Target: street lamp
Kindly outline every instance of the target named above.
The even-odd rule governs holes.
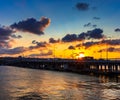
[[[106,60],[108,60],[108,51],[109,53],[108,49],[108,45],[106,40]],[[112,37],[108,37],[107,41],[108,39],[108,43],[109,41],[111,38]]]

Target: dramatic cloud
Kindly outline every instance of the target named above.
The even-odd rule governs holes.
[[[93,42],[93,41],[83,43],[82,45],[85,46],[85,48],[87,48],[91,47],[95,45],[106,44],[113,46],[115,46],[120,45],[120,39],[116,39],[112,40],[105,40]],[[81,45],[79,43],[78,46],[76,44],[76,48],[77,47],[80,47]],[[112,51],[112,48],[111,48],[107,51]],[[80,46],[79,46],[79,45],[80,45]]]
[[[86,42],[81,45],[85,46],[86,49],[92,46],[100,44],[98,43],[100,42],[96,42],[90,41],[92,42]]]
[[[43,32],[46,27],[50,24],[50,19],[45,17],[43,17],[39,20],[41,21],[37,21],[37,20],[33,18],[29,18],[25,20],[21,21],[17,23],[12,24],[10,27],[19,31],[28,32],[39,35],[43,35],[45,33]]]
[[[100,42],[105,44],[106,43],[110,45],[120,45],[120,39],[115,39],[111,40],[112,39],[108,40],[104,40]]]
[[[93,17],[94,20],[100,20],[100,17]]]
[[[78,44],[74,47],[75,46],[69,46],[68,49],[73,49],[74,51],[75,47],[77,48],[83,47],[84,45],[85,49],[87,49],[95,45],[97,45],[101,42],[96,42],[90,41],[92,42],[87,42],[79,44]]]
[[[62,38],[62,41],[65,42],[72,42],[77,40],[78,39],[76,34],[67,34],[66,36]]]
[[[103,30],[98,28],[95,29],[91,31],[88,31],[87,33],[90,39],[91,38],[96,39],[100,39],[104,38],[104,35],[102,34],[103,32]]]
[[[51,56],[53,54],[52,50],[47,51],[49,52],[42,52],[39,54],[32,54],[28,56],[33,57],[46,56]]]
[[[33,39],[32,44],[35,44],[35,46],[29,46],[29,50],[36,49],[43,47],[46,47],[46,44],[48,43],[44,42],[39,42],[35,40],[34,41]]]
[[[13,32],[10,28],[6,27],[0,27],[0,40],[4,40],[3,41],[11,39],[10,38],[10,36]]]
[[[8,27],[2,26],[4,27],[0,27],[0,48],[7,48],[11,47],[10,43],[11,39],[10,37],[13,32],[14,34],[14,31]]]
[[[39,42],[35,40],[34,41],[33,39],[32,44],[35,44],[42,47],[46,47],[44,46],[48,43],[44,42]]]
[[[12,38],[19,39],[23,37],[20,35],[16,35],[15,34],[11,35]]]
[[[68,49],[73,50],[76,48],[73,46],[69,46]]]
[[[110,47],[106,49],[102,49],[97,52],[107,52],[105,51],[110,52],[120,52],[120,48]]]
[[[9,54],[10,55],[15,54],[19,54],[24,52],[28,50],[27,48],[23,47],[18,47],[11,49],[7,49],[1,48],[0,50],[0,54]]]
[[[115,46],[120,45],[120,39],[116,39],[112,40],[105,40],[93,42],[93,41],[86,42],[81,44],[77,44],[76,47],[85,46],[86,49],[95,45],[107,44],[113,46]],[[110,49],[111,51],[111,48]]]
[[[120,32],[120,28],[116,28],[115,31],[116,32]]]
[[[106,50],[109,52],[120,52],[120,48],[117,48],[111,47]]]
[[[70,42],[77,41],[81,41],[87,39],[103,39],[105,36],[101,33],[103,33],[103,30],[99,28],[97,28],[92,30],[85,32],[87,33],[83,32],[81,33],[77,35],[78,34],[68,34],[64,36],[61,40],[64,42]]]
[[[60,39],[56,40],[54,38],[50,38],[49,41],[49,43],[56,43],[60,42]]]
[[[76,8],[81,11],[85,11],[89,9],[89,4],[87,3],[80,3],[80,2],[76,4]]]
[[[50,19],[45,17],[43,17],[39,20],[41,21],[37,21],[37,20],[33,18],[29,18],[25,20],[21,21],[17,23],[15,23],[9,26],[10,27],[2,26],[0,24],[0,48],[11,48],[14,41],[14,39],[19,39],[23,37],[20,35],[12,34],[18,31],[29,32],[35,34],[40,35],[44,34],[44,30],[50,23]],[[37,46],[43,46],[43,42],[41,45],[41,43],[37,43]]]
[[[78,40],[81,41],[86,39],[87,35],[87,34],[83,32],[84,33],[79,34],[78,36]]]

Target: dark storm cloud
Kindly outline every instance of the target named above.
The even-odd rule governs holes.
[[[34,41],[33,39],[32,44],[35,44],[35,46],[29,46],[29,50],[35,49],[43,47],[46,47],[46,44],[48,43],[44,42],[39,42],[35,40]]]
[[[78,2],[75,6],[78,10],[83,11],[85,11],[89,9],[89,4],[88,3],[84,3],[80,2],[82,3]]]
[[[11,29],[7,27],[0,27],[0,40],[7,40],[11,37],[10,36],[14,31]]]
[[[67,34],[66,36],[62,38],[62,41],[65,42],[72,42],[77,40],[77,35],[75,34]]]
[[[83,43],[83,47],[84,45],[86,49],[95,45],[98,45],[100,43],[98,42],[94,42],[93,41],[89,42]]]
[[[94,42],[92,41],[83,43],[83,47],[84,45],[86,49],[87,48],[91,47],[95,45],[107,44],[113,46],[115,46],[120,45],[120,39],[116,39],[112,40],[105,40]],[[112,48],[111,48],[107,51],[112,51]]]
[[[120,48],[118,48],[110,47],[109,49],[108,47],[108,52],[120,52]]]
[[[4,27],[0,27],[0,34],[4,35],[8,35],[12,33],[13,33],[12,29],[11,29],[8,27],[2,26]]]
[[[120,28],[116,28],[115,31],[116,32],[120,32]]]
[[[39,42],[35,40],[34,41],[33,39],[32,44],[35,44],[39,46],[46,47],[44,46],[48,43],[44,42]]]
[[[37,20],[33,18],[29,18],[25,20],[20,21],[17,23],[12,24],[10,27],[19,31],[28,32],[39,35],[43,35],[45,33],[43,32],[46,27],[50,24],[50,19],[45,17],[43,17],[39,20],[41,21],[37,21]]]
[[[106,49],[102,49],[97,52],[107,52],[105,51],[110,52],[120,52],[120,48],[110,47]]]
[[[50,50],[46,53],[42,52],[39,54],[32,54],[28,56],[33,57],[45,56],[49,56],[53,54],[52,50]]]
[[[20,35],[16,35],[15,34],[11,35],[12,38],[19,39],[23,37]]]
[[[9,54],[9,55],[22,53],[28,50],[27,48],[23,47],[18,47],[11,49],[7,49],[1,48],[0,50],[0,54]]]
[[[76,48],[73,46],[69,46],[68,49],[73,50]]]
[[[100,20],[100,17],[93,17],[94,20]]]
[[[103,32],[103,30],[99,28],[97,28],[91,31],[88,31],[87,33],[89,37],[89,38],[96,39],[100,39],[104,38],[104,35],[102,34]]]
[[[54,38],[50,38],[49,41],[49,43],[56,43],[60,42],[60,39],[56,40]]]
[[[108,40],[104,40],[100,42],[102,43],[105,43],[106,45],[106,43],[110,45],[120,45],[120,39],[115,39],[111,40],[112,39]]]
[[[86,46],[84,47],[87,48],[91,47],[95,45],[107,44],[113,46],[115,46],[120,45],[120,39],[116,39],[112,40],[105,40],[94,42],[92,41],[83,43],[82,46]],[[77,46],[76,44],[76,47],[80,47],[81,45],[82,44],[78,44]],[[111,49],[107,51],[109,51],[112,49],[110,48]]]
[[[7,48],[11,47],[10,44],[11,38],[10,37],[13,32],[14,34],[14,32],[11,28],[3,26],[0,26],[0,48]]]
[[[83,32],[84,33],[82,33],[78,35],[78,39],[77,40],[81,41],[86,39],[87,35],[87,34]]]
[[[103,33],[103,30],[99,28],[97,28],[92,30],[85,32],[87,33],[83,32],[81,33],[77,35],[78,34],[68,34],[64,36],[61,40],[63,41],[61,42],[68,42],[81,41],[87,39],[103,39],[105,36],[101,33]]]

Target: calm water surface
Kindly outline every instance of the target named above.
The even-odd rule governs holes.
[[[78,74],[61,72],[50,71],[42,70],[29,69],[21,68],[6,66],[0,66],[0,100],[120,100],[120,77],[112,77],[110,78],[102,76],[97,77],[93,76],[82,75]]]

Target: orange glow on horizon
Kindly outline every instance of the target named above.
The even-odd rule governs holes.
[[[84,53],[80,53],[79,56],[81,58],[85,57]]]
[[[81,59],[81,58],[85,57],[85,56],[84,52],[80,52],[78,56],[76,56],[77,59]]]

